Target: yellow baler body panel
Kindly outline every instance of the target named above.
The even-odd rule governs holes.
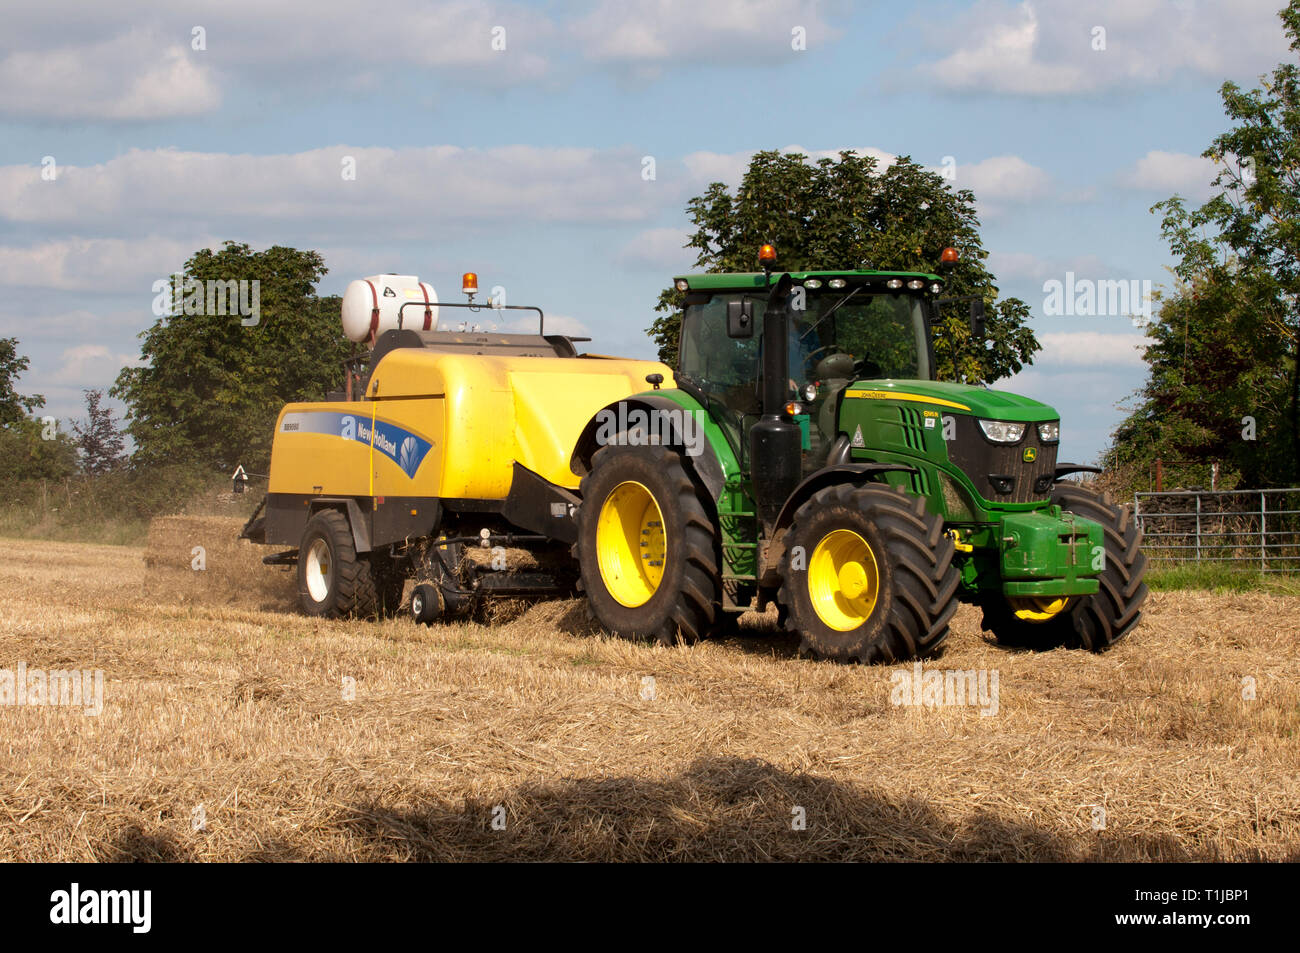
[[[673,385],[670,369],[657,362],[634,360],[498,356],[406,348],[389,352],[372,373],[367,399],[351,402],[289,404],[282,411],[275,430],[269,492],[314,495],[432,497],[455,499],[504,499],[510,491],[515,461],[557,485],[575,489],[579,483],[568,464],[581,430],[602,407],[646,389],[646,374],[662,373],[669,388]],[[373,452],[370,445],[372,412],[375,420]]]

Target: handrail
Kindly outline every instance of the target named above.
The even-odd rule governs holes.
[[[544,335],[544,315],[541,309],[536,306],[502,305],[498,306],[490,305],[478,305],[471,303],[409,301],[401,304],[398,309],[398,328],[403,329],[403,317],[402,312],[405,307],[412,306],[428,309],[449,307],[450,308],[466,308],[474,312],[486,310],[494,311],[509,310],[520,310],[535,311],[539,319],[538,335]]]

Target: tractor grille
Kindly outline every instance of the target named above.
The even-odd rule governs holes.
[[[900,406],[898,410],[900,415],[900,433],[905,446],[919,456],[925,453],[925,438],[922,415],[919,411],[907,406]],[[914,495],[927,498],[931,491],[927,470],[921,467],[909,477],[910,492]]]
[[[921,413],[913,408],[901,405],[898,409],[900,415],[901,431],[902,440],[909,449],[922,454],[925,449],[924,433]]]
[[[1058,444],[1044,444],[1040,441],[1036,424],[1028,424],[1020,442],[1012,445],[995,444],[985,438],[975,417],[952,415],[955,422],[955,437],[947,443],[949,459],[967,475],[983,498],[994,503],[1026,503],[1048,500],[1054,483]],[[1027,462],[1024,458],[1026,449],[1034,450],[1034,460]]]

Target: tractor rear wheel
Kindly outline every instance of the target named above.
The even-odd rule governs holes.
[[[832,660],[889,663],[936,654],[948,635],[950,619],[956,610],[960,571],[953,565],[954,541],[943,533],[942,519],[926,511],[925,500],[884,485],[842,485],[821,489],[799,508],[786,537],[779,602],[786,611],[785,629],[802,637],[803,653]]]
[[[579,510],[577,551],[583,586],[594,618],[605,630],[627,637],[653,640],[661,644],[691,643],[709,634],[722,613],[718,534],[703,495],[686,471],[679,454],[667,448],[606,446],[593,455],[591,472],[581,482],[582,505]]]
[[[340,511],[324,508],[307,522],[299,549],[297,576],[300,608],[307,615],[330,618],[350,616],[374,617],[379,607],[380,597],[369,559],[357,555],[348,521]]]
[[[1065,646],[1099,652],[1114,644],[1137,625],[1148,591],[1145,581],[1146,559],[1140,548],[1141,534],[1128,509],[1115,505],[1108,493],[1100,494],[1076,484],[1061,482],[1054,489],[1051,502],[1074,514],[1099,523],[1104,528],[1104,567],[1098,576],[1099,592],[1071,599],[1019,600],[1013,603],[996,597],[984,602],[982,628],[993,632],[1000,643],[1018,646]]]

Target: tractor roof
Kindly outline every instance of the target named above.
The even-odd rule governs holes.
[[[767,286],[767,276],[762,272],[744,273],[700,273],[675,276],[674,281],[685,280],[691,290],[707,291],[731,289],[762,288]],[[793,281],[800,282],[810,278],[826,279],[835,278],[855,279],[888,278],[918,278],[931,282],[943,282],[946,278],[932,273],[897,271],[863,270],[811,270],[789,272]],[[774,271],[773,276],[782,272]]]

